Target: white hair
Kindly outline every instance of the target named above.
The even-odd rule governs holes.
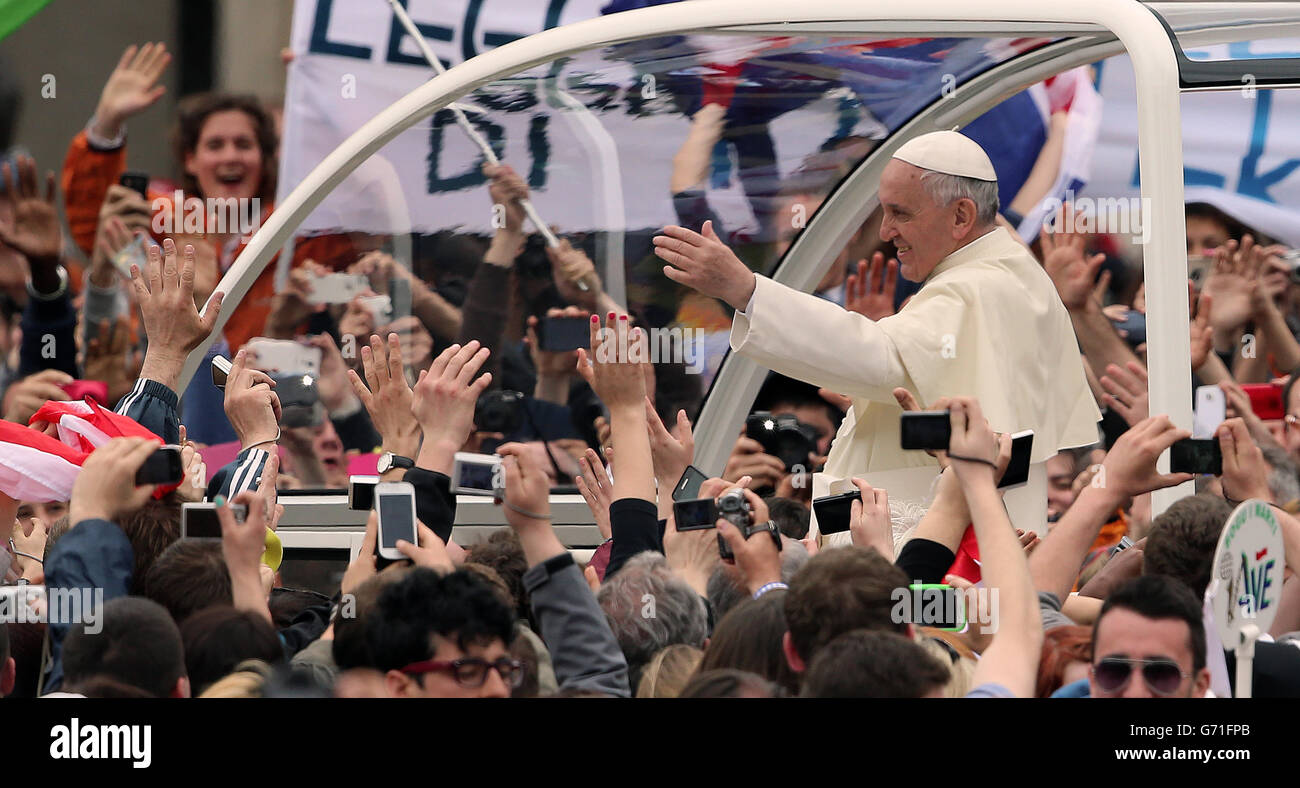
[[[985,226],[995,223],[999,208],[998,187],[997,181],[988,181],[929,170],[925,170],[921,176],[921,183],[931,198],[939,205],[946,206],[957,200],[965,198],[972,200],[977,208],[976,223],[980,226]]]

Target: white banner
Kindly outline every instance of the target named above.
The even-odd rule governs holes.
[[[588,52],[567,63],[556,82],[567,89],[564,95],[548,92],[540,79],[519,79],[490,87],[493,107],[467,100],[460,102],[484,135],[501,147],[500,158],[530,180],[534,202],[544,220],[564,231],[656,228],[676,221],[669,191],[671,162],[691,125],[667,96],[621,61]],[[280,200],[335,147],[376,114],[434,75],[384,0],[296,0],[281,157]],[[360,229],[392,233],[452,229],[491,232],[492,213],[486,185],[476,166],[481,154],[445,110],[398,136],[333,192],[303,225],[304,230]],[[516,37],[597,15],[604,0],[408,0],[407,10],[447,67]],[[770,127],[783,175],[837,134],[837,98],[829,96],[773,120]],[[754,215],[735,177],[727,188],[709,190],[710,206],[730,231],[756,229]],[[544,66],[528,72],[531,78],[548,75]]]
[[[1248,225],[1293,246],[1300,246],[1300,132],[1300,92],[1293,90],[1256,90],[1247,82],[1239,91],[1184,94],[1181,100],[1186,200],[1208,202]],[[1091,175],[1084,194],[1095,197],[1138,196],[1138,158],[1137,105],[1134,76],[1127,57],[1111,58],[1101,65],[1100,89],[1105,107]],[[1270,56],[1300,57],[1300,39],[1216,46],[1187,53],[1193,58],[1236,59]]]

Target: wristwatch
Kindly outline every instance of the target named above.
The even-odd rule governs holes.
[[[379,474],[383,474],[395,468],[409,469],[414,467],[416,463],[412,459],[389,452],[385,452],[378,461],[377,466],[377,470]]]
[[[744,536],[747,539],[754,534],[766,531],[770,535],[779,551],[782,549],[782,544],[781,535],[778,526],[771,520],[764,523],[751,525],[744,528]]]

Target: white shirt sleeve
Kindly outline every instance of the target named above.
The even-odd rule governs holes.
[[[776,283],[756,274],[755,290],[745,310],[736,312],[730,337],[732,349],[762,365],[778,372],[851,397],[893,402],[892,389],[899,386],[911,388],[908,375],[893,341],[876,322],[827,301]]]

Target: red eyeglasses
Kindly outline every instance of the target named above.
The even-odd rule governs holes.
[[[505,684],[512,689],[517,688],[521,685],[524,677],[522,662],[506,657],[491,661],[475,657],[469,657],[451,661],[429,660],[412,663],[400,669],[402,673],[409,675],[418,675],[438,671],[450,672],[453,678],[460,686],[470,689],[477,689],[485,683],[489,669],[495,669]]]

